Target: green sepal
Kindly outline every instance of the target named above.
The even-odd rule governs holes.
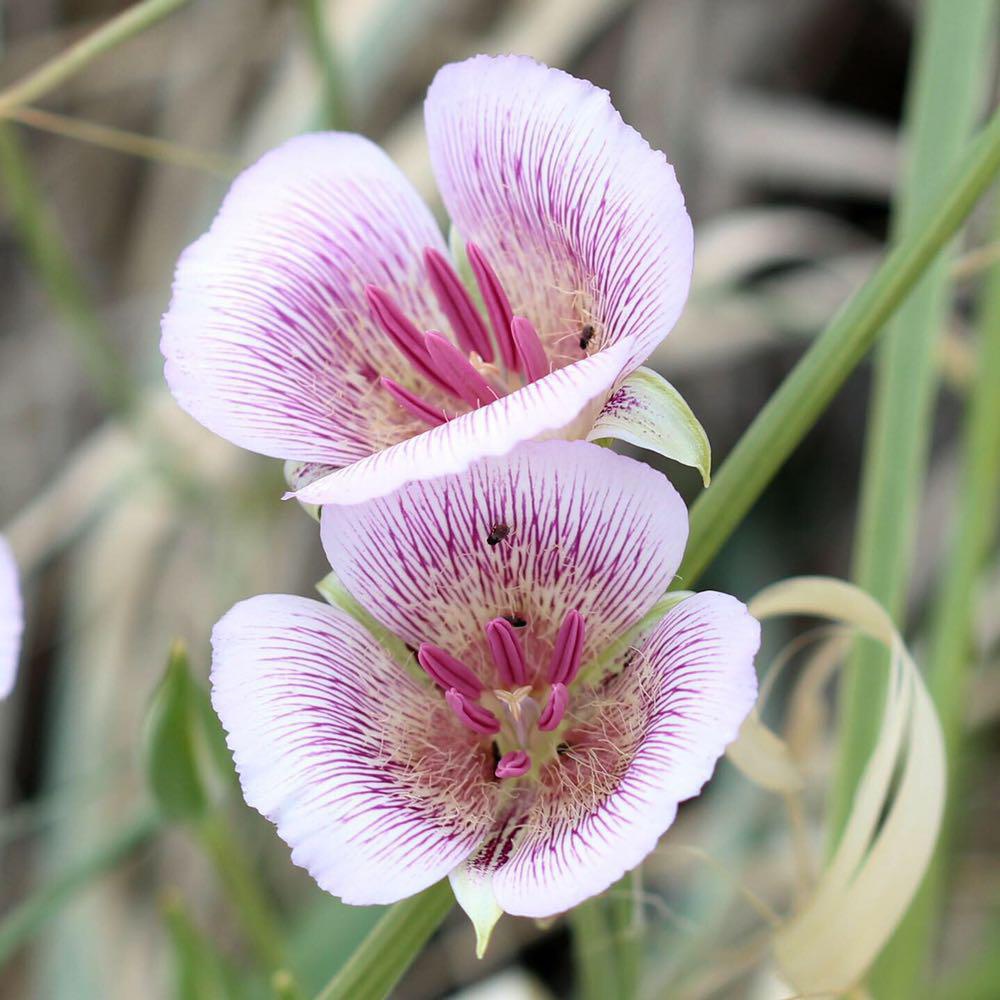
[[[640,367],[618,385],[595,422],[588,436],[589,441],[613,438],[653,451],[665,457],[697,469],[700,473],[705,487],[709,485],[711,474],[711,447],[705,431],[679,392],[665,379],[652,369]]]

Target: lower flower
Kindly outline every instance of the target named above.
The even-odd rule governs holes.
[[[415,483],[379,500],[323,512],[323,541],[334,571],[360,604],[413,651],[409,663],[397,663],[370,632],[344,612],[304,598],[269,595],[242,602],[218,623],[213,636],[213,702],[227,731],[247,801],[276,823],[293,856],[326,890],[354,904],[392,903],[450,875],[459,901],[477,924],[481,942],[501,911],[535,917],[552,916],[603,890],[647,856],[674,818],[679,803],[698,794],[755,701],[759,626],[739,601],[719,593],[690,596],[644,631],[637,628],[672,581],[687,536],[686,511],[664,476],[610,451],[580,442],[531,443],[502,458],[481,460],[461,474]]]

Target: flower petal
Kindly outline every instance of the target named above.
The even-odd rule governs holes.
[[[589,348],[580,348],[581,330],[590,323],[596,331],[593,347],[628,341],[631,368],[639,364],[672,328],[686,299],[693,265],[692,228],[672,166],[619,117],[607,93],[586,82],[522,56],[477,57],[441,68],[431,85],[425,105],[425,119],[433,168],[447,209],[464,240],[477,244],[498,274],[515,313],[529,318],[563,362],[581,358]]]
[[[752,661],[759,645],[759,626],[742,603],[724,594],[704,593],[685,600],[666,616],[628,667],[593,695],[592,716],[571,727],[564,736],[569,748],[542,771],[540,792],[518,819],[505,827],[502,849],[492,849],[489,858],[496,901],[505,912],[542,918],[568,909],[609,886],[646,857],[675,818],[678,804],[698,794],[754,703],[757,683]],[[483,875],[483,848],[466,863]],[[587,711],[585,706],[570,708],[577,716]],[[495,832],[486,843],[496,842]]]
[[[410,482],[460,472],[478,458],[505,454],[520,443],[547,435],[569,438],[586,437],[608,391],[620,375],[628,345],[619,345],[559,370],[508,395],[308,484],[291,494],[302,503],[350,505],[380,497]]]
[[[23,628],[23,609],[19,586],[17,568],[10,546],[4,538],[0,535],[0,699],[5,698],[11,691],[15,682]]]
[[[586,620],[585,659],[639,620],[669,585],[688,536],[686,510],[678,494],[661,474],[607,449],[582,442],[531,442],[503,457],[477,462],[463,474],[410,483],[390,496],[346,508],[324,507],[321,523],[324,548],[341,582],[373,616],[411,645],[432,642],[461,658],[469,648],[484,657],[483,627],[492,619],[515,615],[527,621],[526,636],[549,646],[542,655],[537,647],[524,650],[534,670],[547,668],[555,636],[569,610],[578,610]],[[472,657],[465,661],[485,679],[493,668]]]
[[[376,285],[425,330],[443,321],[423,269],[424,248],[444,249],[444,240],[430,213],[406,179],[378,147],[360,136],[338,133],[299,135],[266,155],[236,179],[208,233],[186,250],[178,263],[171,305],[163,321],[162,349],[167,380],[180,405],[207,427],[236,444],[267,455],[340,465],[357,460],[414,431],[398,406],[376,383],[385,374],[415,389],[425,384],[374,319],[365,286]]]
[[[455,720],[439,694],[414,682],[357,622],[334,608],[300,597],[265,595],[237,604],[217,625],[213,633],[212,701],[227,732],[247,802],[274,822],[297,864],[306,867],[322,888],[353,904],[389,903],[419,891],[448,874],[482,840],[496,805],[491,756],[483,752],[479,739]]]

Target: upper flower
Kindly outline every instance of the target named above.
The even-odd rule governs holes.
[[[357,134],[329,133],[298,136],[268,154],[235,181],[210,230],[181,256],[162,338],[168,384],[179,403],[206,426],[245,448],[299,463],[293,475],[304,501],[351,503],[383,495],[409,481],[461,470],[477,457],[504,453],[521,441],[545,434],[584,437],[616,383],[638,366],[675,323],[687,294],[692,266],[692,231],[672,167],[615,112],[605,91],[524,57],[478,57],[439,70],[424,108],[431,159],[445,205],[466,248],[477,299],[461,281],[432,215],[403,175],[377,147]]]
[[[13,687],[15,680],[23,626],[23,613],[18,581],[17,569],[10,547],[4,538],[0,535],[0,699],[6,697]]]
[[[352,903],[387,903],[412,894],[450,873],[459,900],[477,920],[485,909],[534,916],[557,914],[604,888],[645,857],[674,818],[678,803],[698,793],[755,700],[758,627],[741,603],[726,595],[702,592],[683,601],[639,637],[631,633],[670,584],[687,537],[685,506],[661,474],[605,449],[579,442],[528,443],[505,457],[479,460],[461,474],[410,484],[391,495],[323,515],[323,542],[334,571],[363,607],[413,651],[408,665],[396,661],[365,628],[339,610],[300,597],[262,596],[240,603],[215,627],[212,700],[227,730],[247,800],[276,823],[280,834],[322,887]]]

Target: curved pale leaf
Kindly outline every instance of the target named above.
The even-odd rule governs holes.
[[[711,448],[705,431],[679,392],[665,379],[652,369],[640,367],[619,384],[612,393],[587,438],[591,441],[609,438],[616,438],[697,469],[701,474],[705,487],[710,483],[711,463]]]
[[[858,985],[906,912],[928,866],[940,827],[945,795],[946,772],[943,742],[939,722],[917,667],[885,611],[872,598],[854,586],[838,580],[812,577],[786,580],[761,592],[750,604],[751,613],[759,619],[788,615],[814,615],[849,626],[882,643],[891,652],[890,679],[879,740],[863,774],[841,841],[809,897],[774,935],[774,954],[783,977],[800,992],[810,994],[839,994]],[[745,743],[743,733],[729,752],[751,777],[772,788],[781,782],[767,780],[792,760],[788,746],[769,730],[765,739],[752,726]]]

